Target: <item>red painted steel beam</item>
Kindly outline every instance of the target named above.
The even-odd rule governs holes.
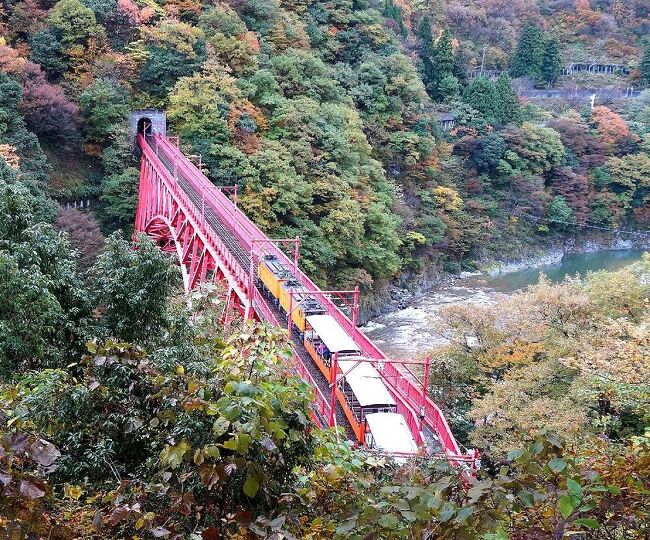
[[[150,232],[175,246],[182,265],[186,267],[188,289],[205,280],[209,271],[225,279],[239,301],[250,314],[274,324],[278,323],[250,279],[250,255],[256,243],[267,243],[269,252],[291,267],[296,264],[257,228],[222,191],[214,186],[179,150],[177,142],[155,134],[152,139],[153,148],[140,135],[138,141],[143,152],[141,168],[138,209],[136,215],[136,231]],[[296,267],[296,276],[304,289],[320,297],[326,310],[342,327],[355,342],[366,357],[376,360],[382,378],[398,403],[398,412],[403,414],[416,440],[421,440],[420,430],[423,425],[434,431],[451,462],[458,465],[476,458],[475,452],[463,453],[453,435],[441,411],[412,376],[398,364],[392,363],[374,343],[315,285],[308,276]],[[239,259],[212,225],[206,221],[206,211],[216,217],[225,234],[231,237],[240,251]],[[330,414],[323,395],[317,397],[320,413]],[[200,201],[193,202],[189,196],[190,192],[199,195]],[[167,228],[154,225],[163,222]]]

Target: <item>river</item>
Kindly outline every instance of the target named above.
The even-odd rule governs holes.
[[[591,271],[604,270],[616,270],[641,259],[642,249],[565,255],[558,263],[494,275],[473,275],[461,278],[450,284],[439,287],[431,291],[418,300],[410,307],[380,316],[366,324],[363,329],[369,337],[374,340],[390,358],[410,358],[420,355],[427,350],[444,342],[444,338],[434,333],[434,326],[439,317],[440,307],[453,303],[472,304],[487,304],[495,301],[499,294],[510,294],[537,282],[542,271],[553,281],[560,281],[567,275],[583,274]]]

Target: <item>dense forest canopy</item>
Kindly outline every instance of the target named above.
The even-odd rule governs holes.
[[[241,206],[271,236],[303,238],[303,266],[320,282],[346,287],[360,282],[367,292],[401,272],[414,273],[443,266],[452,271],[470,267],[477,258],[503,255],[572,230],[570,224],[615,227],[648,223],[648,94],[642,94],[631,108],[627,102],[602,104],[590,111],[587,102],[554,104],[549,108],[518,98],[512,80],[544,87],[567,84],[561,68],[578,61],[624,64],[630,71],[602,84],[642,86],[650,82],[650,52],[643,53],[650,15],[646,2],[518,2],[292,1],[266,0],[227,2],[38,1],[4,2],[0,18],[0,69],[23,90],[15,106],[23,113],[27,129],[37,135],[53,168],[45,187],[56,199],[99,197],[104,231],[131,226],[137,180],[125,121],[133,108],[166,108],[171,132],[178,133],[185,148],[201,155],[205,170],[214,183],[240,186]],[[470,76],[478,68],[506,70],[497,80]],[[451,113],[456,126],[443,134],[438,118]],[[7,140],[7,152],[24,153],[28,150]]]
[[[489,307],[446,309],[441,330],[450,342],[433,352],[431,391],[462,443],[480,449],[483,467],[475,477],[462,477],[444,461],[423,457],[403,465],[352,447],[333,432],[315,430],[310,418],[311,389],[284,370],[291,357],[283,331],[236,321],[222,325],[223,291],[211,286],[184,297],[177,267],[144,236],[131,243],[139,170],[128,126],[132,109],[162,108],[186,152],[201,155],[204,172],[216,185],[239,185],[239,205],[269,236],[302,237],[301,265],[320,284],[343,287],[361,284],[366,298],[382,299],[382,289],[392,280],[433,272],[473,269],[479,260],[511,258],[532,247],[601,229],[646,231],[650,224],[650,89],[650,4],[643,0],[225,0],[3,0],[0,4],[0,537],[23,539],[122,538],[216,539],[220,538],[455,539],[646,538],[649,524],[649,259],[625,270],[541,283]],[[564,71],[570,63],[616,66],[605,74]],[[603,89],[595,103],[562,92],[575,87]],[[92,213],[65,207],[78,200],[92,201]],[[564,97],[539,99],[530,96],[554,89]],[[611,89],[630,87],[637,92],[630,100]]]

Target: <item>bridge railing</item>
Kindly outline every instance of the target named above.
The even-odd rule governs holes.
[[[402,412],[415,438],[421,440],[419,411],[423,406],[425,414],[421,421],[436,433],[445,451],[454,463],[453,455],[460,461],[464,461],[466,457],[461,451],[441,411],[429,397],[422,404],[422,391],[421,386],[396,365],[391,363],[380,349],[362,332],[358,329],[333,301],[323,298],[322,302],[328,313],[335,319],[357,344],[365,356],[384,362],[384,367],[380,372],[389,389],[401,400]],[[214,186],[183,154],[178,148],[163,136],[155,136],[154,143],[179,164],[187,178],[199,192],[205,194],[205,202],[211,205],[231,233],[251,252],[255,240],[267,239],[264,234],[228,197]],[[306,274],[299,270],[297,276],[303,287],[308,290],[316,292],[320,290]],[[293,263],[285,253],[274,244],[266,245],[268,250],[290,267]]]
[[[431,400],[427,398],[423,403],[422,398],[422,393],[407,377],[403,371],[397,369],[396,365],[386,362],[382,369],[384,375],[395,387],[398,393],[408,400],[411,405],[419,408],[423,406],[424,410],[420,412],[424,417],[429,419],[440,440],[441,444],[445,451],[451,455],[462,455],[461,449],[453,436],[445,418],[442,412],[436,404]]]
[[[204,217],[187,195],[175,182],[166,182],[167,172],[173,179],[173,163],[165,163],[158,152],[146,142],[143,137],[139,135],[139,143],[151,166],[158,171],[158,176],[164,184],[166,189],[172,193],[178,204],[183,208],[183,212],[194,222],[196,232],[209,250],[216,247],[218,258],[226,264],[226,271],[232,275],[240,286],[248,283],[248,271],[244,270],[218,235],[210,228],[205,226],[205,221]]]

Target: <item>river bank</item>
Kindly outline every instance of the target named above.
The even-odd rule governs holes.
[[[362,305],[359,322],[363,325],[381,316],[413,306],[434,290],[451,285],[467,277],[484,275],[493,276],[533,269],[560,263],[564,257],[571,255],[610,252],[619,252],[627,250],[650,250],[650,236],[632,235],[591,234],[566,237],[536,246],[532,246],[514,257],[498,260],[491,256],[485,256],[475,261],[476,272],[451,273],[443,271],[440,267],[433,266],[418,274],[406,273],[394,282],[384,284],[375,295],[376,301]]]
[[[416,298],[405,307],[382,314],[366,324],[364,330],[388,355],[396,358],[416,356],[432,348],[445,342],[445,337],[436,331],[441,320],[441,310],[450,304],[485,305],[497,301],[500,296],[511,294],[537,282],[542,271],[551,281],[558,282],[567,276],[601,270],[613,271],[640,260],[645,250],[641,249],[596,251],[565,254],[560,261],[553,262],[534,267],[528,266],[521,269],[508,272],[478,273],[468,273],[462,276],[456,276],[454,280],[440,285]],[[545,258],[535,261],[540,262],[550,260]]]

